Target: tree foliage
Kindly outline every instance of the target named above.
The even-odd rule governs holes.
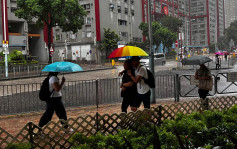
[[[225,50],[225,52],[228,48],[229,44],[227,37],[221,36],[218,40],[217,45],[220,50]]]
[[[86,16],[86,12],[85,12],[83,7],[79,5],[78,0],[17,0],[17,4],[18,10],[15,11],[15,15],[20,18],[22,18],[28,21],[29,22],[36,21],[36,24],[40,25],[42,28],[45,24],[48,28],[48,39],[50,39],[52,32],[51,34],[51,29],[56,26],[60,27],[61,28],[63,32],[71,31],[74,33],[81,29],[83,24],[84,24],[84,16]],[[48,50],[50,50],[51,45],[51,41],[49,40],[48,41]],[[49,61],[51,64],[51,59],[50,52],[49,53]]]
[[[179,31],[179,26],[180,28],[183,24],[183,22],[179,19],[175,17],[170,16],[167,16],[163,17],[160,21],[161,25],[164,27],[166,27],[172,32],[178,33]]]
[[[229,42],[232,38],[235,44],[236,42],[237,44],[237,20],[233,22],[229,25],[231,26],[229,27],[225,30],[225,34],[228,39]]]
[[[214,53],[215,51],[215,44],[213,43],[212,42],[209,46],[209,51],[210,53]]]
[[[162,42],[164,46],[165,47],[163,48],[168,47],[168,48],[172,46],[173,42],[177,39],[177,33],[170,31],[168,28],[161,26],[159,22],[152,22],[152,32],[153,32],[152,36],[153,40],[153,44],[154,44],[158,47]],[[148,24],[143,22],[142,22],[139,27],[140,30],[142,30],[143,35],[148,36]]]
[[[120,39],[118,33],[117,35],[115,31],[111,31],[109,27],[108,29],[103,28],[104,30],[104,40],[100,43],[102,43],[100,46],[100,50],[105,52],[106,54],[106,58],[108,55],[108,54],[117,48],[117,43]]]

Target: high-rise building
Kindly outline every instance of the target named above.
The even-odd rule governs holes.
[[[226,0],[224,1],[225,15],[225,28],[228,28],[233,21],[237,20],[237,0]]]
[[[183,25],[180,29],[180,33],[179,40],[182,40],[183,47],[196,48],[201,48],[208,47],[211,43],[215,43],[219,37],[223,35],[225,22],[224,24],[224,0],[152,0],[152,14],[154,14],[154,19],[158,20],[165,15],[173,16],[178,18],[183,21]],[[148,10],[147,9],[147,0],[142,0],[142,2],[145,6],[143,8],[143,21],[147,21],[146,15]]]

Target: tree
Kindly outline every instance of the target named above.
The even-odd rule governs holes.
[[[219,49],[227,51],[226,50],[228,49],[228,45],[229,46],[227,37],[221,36],[218,40],[217,45]]]
[[[233,22],[229,25],[231,26],[229,27],[225,30],[225,34],[228,39],[229,42],[232,38],[235,44],[236,42],[237,44],[237,20]]]
[[[101,51],[105,51],[106,55],[107,58],[108,56],[108,54],[117,48],[118,44],[117,44],[120,39],[118,34],[115,33],[115,31],[111,31],[109,27],[108,29],[103,28],[104,30],[104,39],[101,43],[100,48]]]
[[[164,46],[163,50],[163,52],[165,47],[169,47],[168,48],[172,46],[173,42],[177,39],[177,33],[171,31],[167,28],[166,27],[162,27],[159,22],[152,22],[152,32],[153,32],[152,36],[153,40],[153,44],[154,44],[158,47],[162,42]],[[148,24],[143,22],[142,22],[139,27],[139,29],[141,29],[143,33],[143,35],[148,36]]]
[[[183,22],[177,18],[175,17],[170,16],[167,16],[163,17],[160,21],[161,25],[164,27],[166,27],[172,32],[178,33],[179,31],[179,26],[180,28],[183,24]]]
[[[209,46],[209,52],[211,53],[215,53],[215,44],[213,43],[212,42]]]
[[[80,28],[81,30],[83,23],[84,25],[84,16],[86,16],[86,12],[85,12],[83,7],[79,5],[78,0],[17,0],[17,4],[18,10],[15,11],[15,15],[20,18],[22,18],[28,21],[29,22],[31,22],[36,19],[36,24],[41,25],[39,26],[45,27],[46,25],[48,32],[48,51],[51,47],[51,42],[52,32],[51,32],[53,27],[57,26],[61,28],[63,32],[71,31],[75,34]],[[52,63],[52,58],[49,51],[49,59],[49,63]]]
[[[140,48],[149,53],[149,43],[147,42],[138,42],[134,41],[136,42],[130,42],[126,45],[133,46],[135,46]]]

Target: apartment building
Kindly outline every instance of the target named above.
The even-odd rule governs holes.
[[[225,28],[228,28],[233,21],[237,20],[237,0],[226,0],[224,1],[225,17]]]
[[[104,36],[104,30],[103,28],[107,29],[109,28],[114,31],[119,35],[121,40],[118,44],[123,45],[127,44],[131,41],[142,41],[142,33],[139,29],[139,26],[142,21],[142,17],[141,8],[141,2],[136,0],[83,0],[79,0],[80,5],[84,7],[88,14],[85,18],[85,23],[82,29],[78,31],[78,33],[74,34],[70,32],[66,33],[61,32],[60,28],[54,28],[54,37],[55,51],[54,58],[55,60],[58,54],[59,59],[57,60],[64,59],[81,60],[94,61],[98,61],[101,56],[101,54],[98,50],[97,42],[103,40]]]
[[[53,30],[53,45],[54,49],[53,56],[53,61],[68,60],[76,60],[99,61],[101,54],[98,50],[97,42],[103,40],[104,36],[104,32],[103,28],[114,30],[120,36],[121,40],[118,44],[123,45],[127,44],[131,41],[142,41],[142,33],[139,29],[139,26],[142,21],[142,17],[141,8],[141,1],[133,0],[79,0],[79,4],[84,7],[88,14],[85,18],[85,22],[83,28],[74,34],[71,32],[62,32],[61,28],[55,27]],[[22,51],[25,56],[30,55],[41,62],[48,62],[48,50],[46,45],[44,41],[44,32],[42,28],[38,28],[33,24],[28,24],[25,20],[17,18],[14,14],[14,12],[17,8],[16,0],[5,0],[7,4],[8,27],[9,43],[9,47],[10,51],[17,49]],[[2,23],[0,23],[1,30],[0,31],[0,40],[2,40]],[[0,51],[3,49],[0,43]],[[2,19],[2,12],[1,14],[0,19]]]
[[[43,35],[42,29],[38,29],[32,24],[28,24],[25,20],[17,18],[14,14],[14,12],[17,8],[16,0],[5,0],[6,5],[7,15],[4,17],[7,17],[8,29],[8,38],[9,50],[10,52],[14,50],[20,50],[25,56],[30,55],[35,56],[36,59],[41,58],[44,60],[45,56],[47,58],[46,51],[40,53],[41,50],[44,49],[44,44],[43,40],[39,39],[44,36]],[[3,49],[2,46],[3,34],[2,25],[3,25],[1,20],[0,27],[0,41],[1,39],[0,47],[0,51],[4,50]],[[2,8],[3,3],[0,8],[0,12],[2,12],[3,6]],[[0,13],[0,18],[2,21],[2,13]]]
[[[183,47],[194,48],[201,48],[208,47],[211,43],[215,43],[219,37],[223,35],[224,32],[225,22],[224,0],[152,0],[152,14],[154,14],[153,19],[158,20],[165,15],[173,16],[178,18],[183,21],[183,25],[180,29],[180,33],[179,40],[181,40]],[[147,7],[148,0],[141,0],[144,5],[143,9],[143,21],[147,21],[147,15],[146,15],[148,11],[146,5]]]

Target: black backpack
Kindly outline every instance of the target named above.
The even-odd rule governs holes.
[[[147,79],[143,77],[145,83],[151,88],[155,88],[155,79],[152,73],[149,69],[146,68],[148,77],[148,79]],[[144,65],[139,66],[141,67]],[[138,71],[140,69],[139,67]]]
[[[45,101],[49,100],[50,97],[54,90],[51,92],[50,93],[49,85],[49,81],[50,77],[49,77],[45,78],[45,79],[42,83],[39,93],[39,97],[41,101]]]
[[[147,85],[151,88],[155,88],[156,87],[155,80],[155,79],[152,73],[149,69],[146,68],[148,79],[147,79],[143,77],[142,78]],[[144,65],[141,65],[138,70],[143,66]]]

